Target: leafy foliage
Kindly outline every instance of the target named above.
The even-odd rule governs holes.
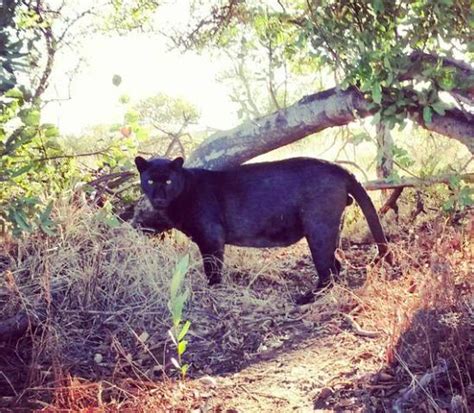
[[[470,185],[464,183],[460,178],[456,177],[451,177],[449,185],[449,192],[448,196],[443,203],[442,207],[444,211],[450,214],[454,214],[459,210],[463,210],[467,207],[471,207],[474,203],[474,188]]]
[[[45,198],[61,191],[65,182],[70,180],[72,161],[64,162],[50,160],[63,153],[57,140],[58,130],[54,125],[41,123],[41,117],[39,103],[32,99],[31,84],[20,84],[17,79],[16,71],[23,71],[28,66],[27,51],[30,50],[34,54],[35,49],[32,41],[33,37],[31,29],[33,23],[22,15],[25,11],[20,8],[20,23],[15,20],[19,15],[14,13],[14,2],[5,2],[6,11],[2,17],[4,26],[0,30],[0,37],[8,40],[0,43],[1,66],[0,70],[0,89],[3,93],[0,97],[0,222],[3,231],[12,230],[15,235],[39,229],[51,235],[53,228],[50,218],[52,203],[45,203]],[[12,31],[17,34],[13,38],[9,35]]]
[[[104,31],[117,30],[121,33],[137,29],[142,29],[144,25],[151,23],[152,18],[160,2],[156,0],[113,0],[108,3],[110,10],[104,22]]]
[[[195,143],[190,133],[190,126],[197,123],[200,113],[194,105],[182,98],[169,96],[163,93],[159,94],[145,98],[137,102],[131,102],[127,96],[121,96],[121,101],[126,108],[124,123],[127,132],[133,133],[139,141],[139,151],[149,155],[170,157],[175,156],[186,156]]]
[[[25,101],[20,90],[15,88],[6,92],[2,98],[3,108],[0,119],[0,220],[3,231],[11,230],[17,236],[24,232],[30,232],[39,229],[48,234],[52,234],[53,226],[50,216],[52,209],[52,203],[46,199],[55,197],[71,184],[76,171],[76,164],[73,159],[63,158],[63,151],[58,141],[58,131],[54,125],[41,123],[40,111],[38,107]]]
[[[133,105],[133,109],[136,113],[140,121],[144,124],[157,127],[157,128],[169,130],[176,132],[182,127],[184,120],[188,123],[196,123],[199,117],[199,113],[196,107],[182,98],[175,98],[161,93],[142,100]],[[134,112],[130,112],[130,117]]]
[[[39,60],[36,45],[39,35],[39,31],[47,25],[32,9],[29,3],[22,3],[14,1],[4,1],[1,6],[0,45],[0,93],[0,168],[0,224],[3,232],[10,230],[16,235],[38,229],[48,234],[52,233],[53,225],[50,219],[52,204],[45,199],[60,192],[71,177],[73,160],[62,162],[55,159],[63,153],[57,140],[58,130],[54,125],[41,123],[40,105],[33,92],[34,83],[23,74]]]
[[[273,62],[284,61],[293,66],[318,68],[331,67],[342,87],[356,86],[370,98],[379,112],[378,120],[383,120],[391,128],[396,124],[402,124],[408,112],[420,108],[425,122],[431,122],[433,112],[444,115],[445,106],[440,97],[440,91],[454,91],[467,94],[474,84],[474,77],[463,74],[461,65],[452,58],[456,56],[472,56],[474,12],[469,1],[439,0],[435,1],[419,0],[396,2],[389,0],[351,0],[337,1],[331,0],[315,1],[287,0],[271,6],[252,1],[244,2],[230,0],[219,7],[216,3],[210,6],[209,18],[197,20],[192,31],[183,34],[179,40],[185,47],[215,47],[227,48],[242,33],[252,32],[260,42],[271,42],[277,55]]]

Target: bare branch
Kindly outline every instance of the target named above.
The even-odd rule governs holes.
[[[109,150],[110,150],[110,147],[104,149],[91,152],[75,154],[69,154],[46,157],[34,159],[31,161],[37,162],[41,162],[54,160],[63,159],[72,159],[80,157],[86,157],[90,156],[101,155],[105,153]]]
[[[435,176],[423,179],[410,178],[402,179],[398,182],[391,182],[385,179],[381,180],[374,180],[366,182],[363,184],[366,190],[371,190],[392,189],[410,187],[420,187],[429,186],[435,184],[441,183],[449,185],[452,179],[456,177],[469,183],[474,183],[474,173],[468,173],[466,174],[457,175],[455,174],[447,174]]]
[[[380,215],[384,215],[385,214],[391,209],[398,215],[398,208],[397,201],[401,194],[402,194],[404,187],[399,187],[394,189],[382,207],[378,211]]]

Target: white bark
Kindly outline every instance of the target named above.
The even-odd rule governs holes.
[[[288,144],[330,127],[345,125],[357,119],[371,115],[374,110],[369,110],[369,103],[357,89],[351,87],[345,91],[340,91],[333,89],[307,96],[289,107],[252,121],[248,121],[231,130],[215,133],[199,146],[191,155],[187,162],[186,166],[193,167],[204,167],[208,169],[222,169],[238,165],[259,155]],[[455,109],[446,111],[444,116],[433,114],[432,122],[428,123],[423,122],[422,108],[412,111],[411,118],[426,129],[448,136],[465,144],[471,152],[474,152],[474,118],[472,114]]]

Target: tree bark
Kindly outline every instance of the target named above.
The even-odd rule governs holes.
[[[390,131],[386,124],[382,122],[377,124],[376,130],[377,152],[377,160],[376,171],[378,179],[386,179],[392,174],[393,170],[393,139]],[[387,198],[388,194],[387,190],[382,190],[382,197],[383,199]]]
[[[294,104],[286,108],[254,120],[245,122],[232,130],[217,132],[201,144],[191,155],[186,166],[195,167],[204,167],[208,169],[221,169],[239,165],[259,155],[296,141],[309,135],[331,127],[345,125],[359,118],[367,117],[376,111],[356,88],[352,87],[342,92],[334,88],[307,96]],[[430,123],[425,123],[422,114],[423,108],[414,108],[410,114],[412,119],[426,129],[442,134],[457,140],[467,146],[472,154],[474,150],[474,115],[457,109],[447,110],[444,116],[434,113]]]

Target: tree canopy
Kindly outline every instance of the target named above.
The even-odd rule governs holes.
[[[294,70],[330,68],[334,74],[336,87],[332,94],[345,89],[347,98],[341,106],[347,106],[346,123],[360,116],[375,115],[375,122],[383,121],[390,129],[397,125],[404,126],[407,118],[411,118],[424,127],[457,139],[473,150],[474,124],[472,113],[474,94],[474,70],[470,64],[473,54],[474,17],[471,2],[446,0],[432,1],[421,0],[411,1],[356,0],[340,1],[281,1],[265,5],[260,2],[230,0],[224,3],[210,5],[206,13],[201,6],[198,16],[188,29],[175,36],[176,43],[186,48],[228,49],[232,45],[238,43],[270,45],[275,53]],[[326,126],[342,124],[335,122]]]

